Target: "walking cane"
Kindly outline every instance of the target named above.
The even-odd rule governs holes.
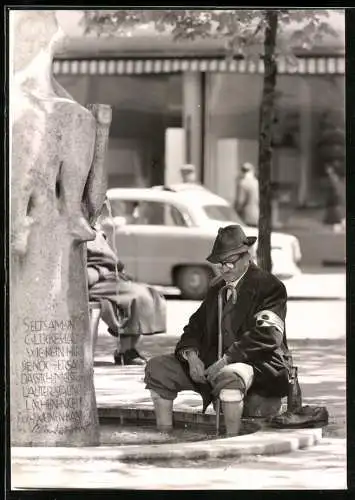
[[[219,361],[222,357],[223,353],[222,354],[223,344],[222,324],[223,302],[223,295],[228,289],[234,292],[234,287],[227,284],[220,289],[218,293],[218,341],[217,356]],[[220,411],[221,405],[220,398],[218,398],[216,404],[216,435],[219,436],[220,424]]]

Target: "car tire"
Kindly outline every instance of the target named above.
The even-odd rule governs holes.
[[[184,266],[179,269],[176,275],[176,284],[181,292],[181,298],[192,300],[203,300],[209,287],[209,283],[214,274],[211,269],[201,266]]]

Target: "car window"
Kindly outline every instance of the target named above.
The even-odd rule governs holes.
[[[189,225],[189,221],[186,215],[173,205],[169,203],[154,201],[122,200],[111,200],[112,213],[114,217],[124,217],[127,224],[152,225],[179,226],[183,227]]]
[[[151,202],[144,202],[142,205],[142,211],[144,212],[145,220],[144,224],[154,225],[177,226],[187,226],[183,214],[174,206],[169,203],[157,202],[153,201]]]
[[[141,213],[140,224],[155,225],[164,225],[164,204],[159,202],[154,202],[148,201],[150,202],[142,202],[140,206]]]
[[[229,221],[237,223],[242,224],[241,219],[232,207],[228,205],[205,205],[202,207],[207,216],[211,219],[225,222]]]
[[[172,205],[167,204],[166,207],[166,223],[169,225],[181,226],[185,226],[187,225],[186,220],[186,218],[183,213],[181,213],[179,209]]]
[[[140,204],[138,200],[110,200],[112,212],[113,217],[124,217],[127,224],[138,224],[141,216]]]

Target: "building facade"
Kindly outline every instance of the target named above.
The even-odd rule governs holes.
[[[150,186],[155,184],[179,182],[179,168],[184,163],[192,163],[196,166],[200,180],[209,188],[230,201],[234,200],[236,179],[241,164],[246,161],[258,164],[259,114],[263,80],[263,64],[239,59],[227,63],[222,49],[215,41],[176,43],[160,35],[138,34],[129,38],[73,40],[70,46],[54,61],[54,72],[59,82],[82,104],[99,102],[112,105],[113,114],[107,158],[109,186]],[[273,181],[287,193],[290,203],[295,206],[317,203],[322,197],[322,182],[325,164],[335,160],[343,171],[345,167],[345,65],[343,34],[340,29],[339,41],[325,41],[320,48],[298,54],[295,60],[279,59],[277,86],[277,113],[274,138]]]

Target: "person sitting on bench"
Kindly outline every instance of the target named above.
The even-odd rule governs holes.
[[[96,236],[95,240],[87,242],[87,266],[89,293],[89,300],[100,302],[101,306],[101,318],[108,326],[109,333],[118,338],[118,346],[114,353],[114,361],[116,365],[144,365],[147,360],[137,351],[136,346],[141,335],[149,335],[166,332],[166,302],[164,297],[153,287],[146,284],[136,282],[126,273],[124,265],[119,259],[108,243],[105,233],[96,226]]]

